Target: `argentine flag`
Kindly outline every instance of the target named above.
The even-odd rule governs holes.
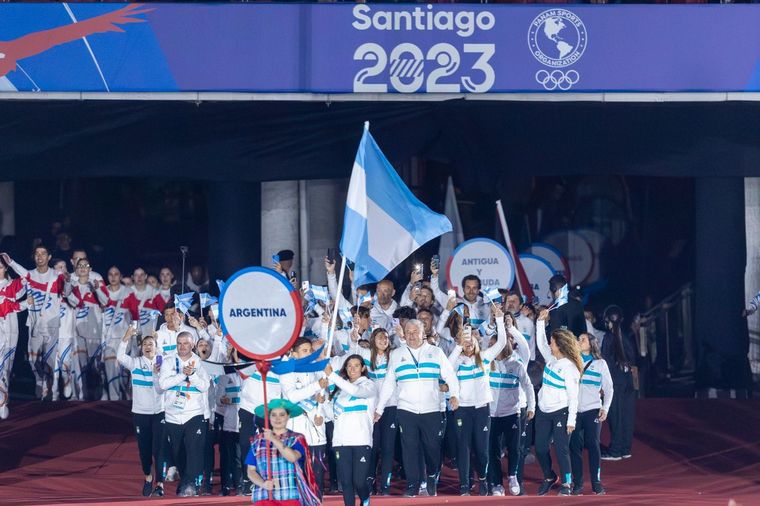
[[[353,284],[358,286],[379,281],[423,244],[434,238],[453,230],[450,221],[443,215],[433,212],[415,197],[402,181],[369,132],[369,123],[365,122],[364,132],[356,155],[349,187],[344,218],[343,232],[340,245],[343,255],[355,264]]]

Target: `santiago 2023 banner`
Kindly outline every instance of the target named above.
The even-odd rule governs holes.
[[[350,93],[449,93],[689,91],[760,91],[760,8],[753,5],[662,6],[658,5],[596,6],[409,4],[405,5],[357,4],[55,4],[0,4],[0,91],[144,92],[203,91]]]

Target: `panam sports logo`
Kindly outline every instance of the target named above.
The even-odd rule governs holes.
[[[536,81],[549,91],[558,90],[564,91],[569,89],[579,81],[580,77],[576,69],[565,72],[559,69],[575,64],[582,56],[587,46],[588,40],[587,30],[582,20],[573,12],[563,9],[550,9],[540,13],[531,23],[528,32],[528,45],[532,55],[543,65],[555,70],[549,71],[542,69],[535,74]]]
[[[588,40],[586,28],[581,19],[573,13],[564,9],[550,9],[539,14],[531,23],[528,34],[528,43],[532,54],[541,64],[555,68],[566,67],[575,63],[581,58],[586,48]]]

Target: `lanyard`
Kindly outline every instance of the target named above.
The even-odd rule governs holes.
[[[414,363],[416,368],[419,369],[419,361],[415,358],[413,353],[410,348],[406,347],[409,352]]]

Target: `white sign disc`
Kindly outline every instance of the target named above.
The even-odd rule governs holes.
[[[453,253],[448,264],[447,273],[447,279],[449,287],[456,290],[459,296],[463,295],[461,284],[464,277],[468,275],[476,275],[481,279],[481,289],[492,287],[507,289],[511,288],[515,278],[515,264],[506,247],[493,240],[486,238],[476,238],[464,242],[457,247]]]
[[[530,283],[534,293],[534,304],[547,305],[551,303],[551,299],[549,295],[549,280],[555,273],[555,271],[548,261],[536,255],[530,254],[521,254],[519,257],[529,283]]]
[[[583,283],[589,276],[592,272],[594,267],[594,255],[592,247],[586,239],[582,235],[575,231],[571,230],[566,230],[553,233],[546,237],[543,242],[550,244],[558,249],[567,259],[569,263],[571,273],[570,280],[570,285],[578,285]]]
[[[593,229],[578,229],[577,232],[583,236],[590,244],[594,255],[594,267],[588,277],[584,280],[584,284],[591,284],[597,282],[601,278],[603,273],[601,269],[601,254],[607,240],[605,236]]]
[[[220,296],[219,305],[220,323],[231,344],[240,352],[249,357],[258,360],[264,360],[278,357],[286,353],[300,333],[303,319],[299,294],[285,277],[273,270],[262,267],[249,267],[234,274],[226,283]]]
[[[569,279],[571,274],[568,261],[557,248],[549,244],[537,242],[532,244],[526,251],[528,253],[539,257],[547,261],[551,265],[555,272],[555,273],[563,275],[566,279]]]

